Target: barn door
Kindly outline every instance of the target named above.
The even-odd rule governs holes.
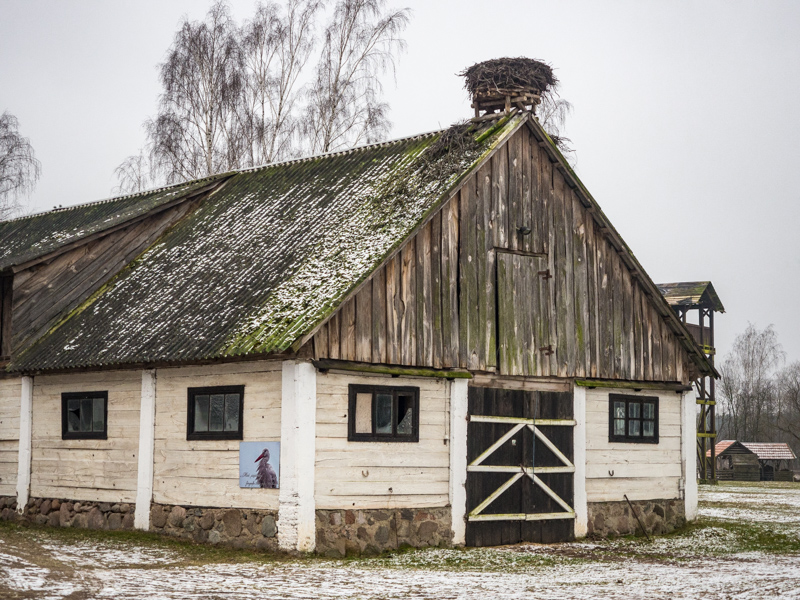
[[[469,401],[466,544],[472,546],[488,546],[527,542],[547,543],[574,539],[573,478],[573,438],[572,397],[570,393],[541,392],[475,387],[469,387]]]
[[[549,337],[550,302],[549,289],[551,276],[547,266],[547,257],[521,255],[498,251],[497,256],[498,347],[500,372],[504,374],[538,376],[549,374],[549,364],[543,369],[543,363],[552,353],[552,346]]]

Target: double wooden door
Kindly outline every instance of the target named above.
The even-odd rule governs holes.
[[[469,403],[467,488],[467,512],[466,543],[470,546],[488,546],[528,542],[548,543],[572,540],[574,536],[573,481],[575,468],[573,462],[573,421],[572,394],[562,392],[535,392],[478,387],[469,387]]]

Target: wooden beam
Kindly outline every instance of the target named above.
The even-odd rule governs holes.
[[[461,369],[442,369],[407,367],[393,365],[373,364],[350,361],[324,360],[311,361],[318,370],[335,370],[352,371],[399,376],[409,376],[454,379],[468,379],[472,377],[471,372]]]
[[[623,389],[646,390],[666,390],[678,392],[690,391],[692,387],[684,384],[669,382],[642,382],[638,381],[634,382],[628,381],[606,380],[582,379],[575,379],[575,386],[594,388],[612,388]]]

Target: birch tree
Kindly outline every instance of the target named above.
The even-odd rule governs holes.
[[[773,326],[760,330],[750,323],[746,330],[735,338],[732,350],[719,368],[722,378],[718,387],[721,408],[724,415],[724,437],[748,441],[759,441],[763,439],[771,439],[772,418],[777,409],[777,388],[775,374],[784,359],[784,354]]]
[[[308,93],[308,104],[303,125],[303,132],[312,153],[328,152],[376,140],[388,131],[390,124],[387,117],[388,105],[381,100],[382,86],[380,76],[389,71],[394,73],[395,61],[398,52],[405,48],[405,42],[400,36],[409,21],[409,10],[385,11],[385,0],[340,0],[336,6],[332,20],[325,29],[321,56],[316,68],[314,81]]]
[[[170,183],[206,176],[238,167],[237,140],[234,115],[242,84],[242,58],[237,36],[237,29],[226,2],[215,2],[203,22],[191,22],[185,19],[176,35],[165,62],[160,65],[160,79],[163,87],[157,116],[145,123],[154,168]]]
[[[0,220],[13,216],[21,207],[21,199],[32,192],[40,176],[41,168],[29,140],[20,134],[18,119],[13,115],[4,111],[0,117]]]

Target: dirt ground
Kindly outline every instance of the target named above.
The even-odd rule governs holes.
[[[553,545],[524,545],[492,549],[404,551],[375,558],[333,560],[317,558],[290,559],[184,544],[141,533],[116,533],[25,528],[8,524],[0,525],[0,599],[101,599],[130,600],[250,598],[257,599],[478,599],[597,598],[624,599],[699,598],[705,599],[800,598],[800,484],[727,484],[701,488],[700,520],[679,533],[648,541],[638,538]]]

